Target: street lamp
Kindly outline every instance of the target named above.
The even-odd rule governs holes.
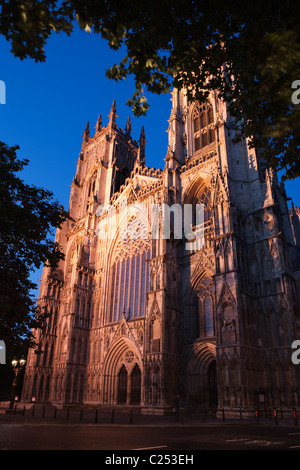
[[[10,409],[13,409],[15,400],[15,395],[16,389],[18,382],[18,377],[19,373],[22,369],[24,366],[26,362],[26,361],[23,356],[21,359],[17,360],[18,359],[13,359],[11,363],[13,368],[14,374],[14,378],[12,388],[12,392],[10,404]]]

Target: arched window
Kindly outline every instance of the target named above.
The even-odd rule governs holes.
[[[38,396],[38,401],[43,401],[44,384],[44,376],[43,374],[40,380]]]
[[[50,368],[53,364],[54,350],[54,344],[53,342],[50,349],[49,362],[49,363]]]
[[[44,367],[47,366],[48,354],[48,343],[46,343],[44,348],[43,361],[43,365]]]
[[[128,318],[140,317],[145,315],[145,308],[146,304],[145,299],[148,288],[149,272],[149,264],[147,260],[149,257],[149,250],[144,250],[138,253],[125,253],[125,257],[118,256],[115,260],[111,268],[111,281],[110,285],[111,293],[111,321],[118,321],[122,318],[123,310]]]
[[[161,331],[160,323],[158,319],[159,318],[154,317],[150,323],[149,328],[149,351],[147,352],[153,352],[155,353],[160,352],[160,343]]]
[[[211,277],[204,277],[191,293],[187,311],[186,326],[186,333],[189,340],[193,340],[200,337],[201,338],[214,336],[215,334],[214,306],[212,293],[213,291],[213,282]]]
[[[215,134],[213,109],[210,103],[206,102],[200,106],[196,107],[194,111],[193,117],[194,133],[194,150],[197,151],[205,147],[210,144],[216,140]]]
[[[203,304],[204,314],[204,318],[205,328],[204,330],[205,336],[213,336],[214,334],[214,330],[213,309],[213,302],[211,296],[208,294],[206,294]]]
[[[139,216],[133,215],[127,219],[127,230],[123,232],[120,228],[120,237],[112,247],[111,251],[112,255],[109,270],[109,294],[107,298],[108,304],[106,322],[115,322],[120,321],[124,312],[127,319],[141,317],[145,316],[146,304],[146,294],[149,289],[149,272],[150,242],[148,238],[148,220],[147,222],[139,212]]]
[[[185,202],[191,205],[191,212],[188,219],[186,217],[186,224],[191,224],[191,232],[188,237],[189,241],[186,245],[186,249],[191,253],[193,251],[200,251],[207,241],[205,241],[205,235],[211,227],[212,222],[211,195],[210,189],[204,184],[200,184],[198,189],[194,190],[192,194],[189,194]]]
[[[48,334],[51,334],[52,325],[53,317],[53,310],[51,306],[49,316],[47,320],[46,319],[47,324],[48,322],[47,329]]]

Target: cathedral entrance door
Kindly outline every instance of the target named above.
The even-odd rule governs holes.
[[[210,366],[208,371],[209,391],[209,406],[213,408],[217,407],[218,403],[217,388],[217,382],[216,365],[216,361],[213,361]]]
[[[124,365],[123,365],[119,372],[118,377],[118,404],[126,404],[127,398],[127,371]]]
[[[136,364],[133,370],[132,375],[132,379],[131,400],[131,404],[135,405],[139,405],[141,400],[141,372],[139,366]]]

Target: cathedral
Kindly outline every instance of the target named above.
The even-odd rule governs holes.
[[[168,129],[168,146],[162,170],[150,167],[145,164],[145,131],[141,129],[139,142],[132,139],[130,117],[125,128],[118,127],[115,100],[112,105],[107,126],[99,115],[93,136],[87,123],[75,175],[71,184],[69,208],[65,221],[56,234],[56,240],[66,256],[55,269],[44,267],[37,304],[48,313],[43,328],[35,332],[37,350],[29,350],[21,402],[50,403],[55,405],[139,407],[142,413],[166,414],[178,409],[179,404],[189,410],[201,409],[252,412],[257,407],[290,409],[300,405],[300,365],[293,365],[291,344],[300,337],[299,283],[300,279],[299,247],[300,243],[299,210],[288,206],[288,197],[274,170],[266,167],[255,149],[249,147],[247,140],[233,144],[235,127],[225,105],[213,91],[205,103],[188,102],[185,91],[174,90]]]

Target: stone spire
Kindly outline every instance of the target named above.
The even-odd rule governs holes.
[[[113,103],[110,111],[109,118],[109,122],[108,126],[112,128],[116,127],[116,116],[117,118],[116,109],[116,100],[113,100]]]
[[[126,126],[125,133],[127,137],[130,137],[132,128],[131,127],[131,122],[130,117],[129,115],[127,121]]]
[[[145,154],[145,143],[146,145],[145,133],[144,126],[142,126],[141,130],[139,143],[140,145],[141,151],[142,149],[143,157]]]
[[[102,128],[102,118],[101,114],[99,114],[95,128],[96,130],[96,132],[100,132]]]
[[[140,164],[144,164],[145,162],[145,146],[146,142],[145,135],[144,126],[142,126],[140,136],[138,153],[137,162]]]
[[[89,121],[88,121],[85,128],[83,138],[82,136],[83,140],[83,144],[84,143],[88,141],[90,136]]]

